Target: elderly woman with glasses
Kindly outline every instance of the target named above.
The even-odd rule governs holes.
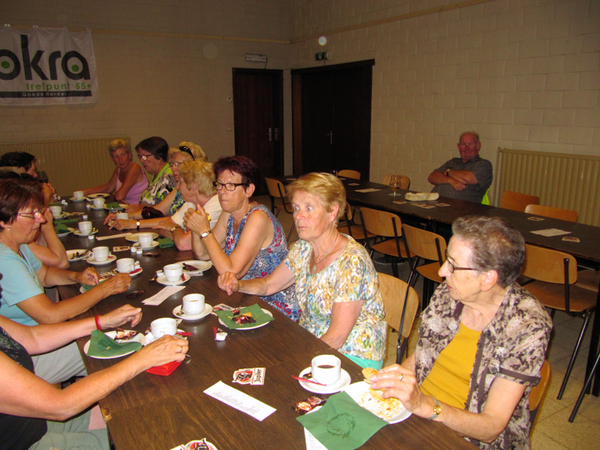
[[[129,288],[131,277],[126,274],[119,274],[100,284],[98,274],[94,268],[88,268],[81,272],[75,272],[45,265],[34,255],[27,245],[35,238],[42,224],[46,222],[43,209],[44,198],[38,182],[7,179],[0,181],[0,314],[16,322],[26,325],[46,324],[63,322],[81,314],[102,300],[111,295],[123,292]],[[37,375],[52,383],[64,381],[76,375],[85,375],[85,370],[78,350],[75,343],[55,351],[34,357]],[[44,286],[54,286],[65,285],[77,283],[97,286],[80,295],[54,304],[44,293]]]
[[[221,157],[213,166],[216,179],[215,186],[223,212],[213,230],[210,226],[211,219],[204,208],[188,209],[184,215],[184,226],[192,232],[192,245],[195,255],[200,259],[206,260],[210,259],[219,273],[231,272],[238,278],[244,279],[263,278],[272,272],[287,255],[288,249],[284,231],[281,225],[268,208],[252,200],[259,169],[252,160],[243,156]],[[293,290],[291,288],[273,295],[262,298],[296,322],[299,318],[299,311]]]
[[[114,193],[115,200],[119,202],[123,201],[129,204],[137,204],[142,193],[148,186],[148,180],[141,166],[133,162],[131,148],[129,142],[122,139],[115,139],[109,143],[108,150],[116,167],[114,172],[109,181],[105,184],[90,188],[83,189],[84,194],[87,195],[98,193]]]
[[[524,238],[503,219],[471,216],[457,219],[452,226],[453,234],[448,247],[447,259],[438,274],[446,279],[435,292],[427,309],[423,312],[416,351],[401,364],[385,368],[370,378],[372,389],[384,389],[383,398],[397,397],[409,411],[418,416],[443,423],[466,437],[476,445],[484,449],[528,448],[531,425],[528,401],[530,389],[539,382],[552,327],[551,320],[541,304],[516,282],[525,258]]]

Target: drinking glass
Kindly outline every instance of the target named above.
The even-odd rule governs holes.
[[[396,192],[400,187],[401,183],[400,176],[398,175],[391,175],[389,183],[389,185],[392,191],[391,196],[397,196]]]

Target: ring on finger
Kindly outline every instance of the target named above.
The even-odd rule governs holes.
[[[183,347],[181,345],[179,346],[180,350],[179,353],[183,353]]]
[[[399,374],[398,377],[398,379],[401,383],[404,377],[403,374]]]

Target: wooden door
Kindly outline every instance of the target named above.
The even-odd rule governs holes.
[[[368,180],[370,168],[371,89],[372,85],[372,69],[373,61],[362,62],[292,71],[293,92],[294,162],[294,173],[298,174],[316,171],[329,172],[333,170],[350,169],[358,170],[363,180]]]
[[[283,114],[283,72],[279,70],[239,69],[233,68],[233,77],[235,148],[236,155],[242,155],[251,158],[259,168],[259,178],[257,182],[257,195],[267,193],[264,177],[283,176],[284,167],[282,118]]]

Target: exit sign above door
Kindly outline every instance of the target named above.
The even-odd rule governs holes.
[[[329,60],[331,56],[331,53],[329,52],[319,52],[315,54],[315,57],[316,61],[320,61]]]

